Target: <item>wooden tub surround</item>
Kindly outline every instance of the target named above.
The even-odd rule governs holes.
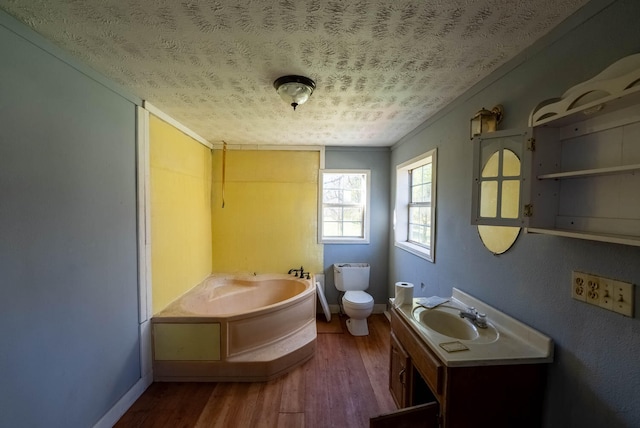
[[[214,274],[175,301],[152,318],[153,366],[155,381],[268,381],[285,373],[308,360],[314,355],[316,347],[315,298],[315,283],[313,279],[305,279],[279,274],[245,275]]]

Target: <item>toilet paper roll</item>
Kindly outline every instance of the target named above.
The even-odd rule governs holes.
[[[412,283],[404,282],[395,282],[395,295],[394,304],[396,307],[408,304],[412,304],[413,300],[413,294],[414,286]]]

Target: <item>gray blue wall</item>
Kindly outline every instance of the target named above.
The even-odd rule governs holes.
[[[636,0],[618,0],[597,14],[597,7],[609,2],[593,2],[549,36],[458,99],[455,103],[395,146],[391,158],[391,168],[431,148],[438,147],[436,263],[429,263],[391,245],[389,295],[393,295],[391,284],[399,280],[425,284],[425,290],[416,290],[419,295],[450,295],[452,286],[464,290],[549,335],[555,342],[555,362],[550,366],[544,418],[546,427],[640,427],[640,319],[632,319],[570,299],[571,270],[579,270],[640,284],[640,248],[541,235],[521,234],[514,247],[503,255],[495,256],[484,248],[474,227],[470,225],[472,145],[469,139],[469,118],[481,107],[489,108],[499,103],[504,105],[507,114],[502,129],[526,127],[529,112],[541,100],[559,96],[568,88],[591,77],[619,58],[640,51],[640,3]],[[637,298],[636,315],[640,311]]]
[[[325,151],[325,169],[370,169],[371,175],[370,244],[328,244],[324,245],[325,287],[327,300],[330,305],[338,305],[338,292],[335,287],[333,277],[333,264],[347,262],[370,264],[370,285],[368,291],[373,297],[376,304],[385,304],[388,297],[387,290],[389,246],[388,230],[389,226],[389,209],[390,181],[389,172],[390,152],[387,148],[327,147]]]
[[[12,31],[37,37],[0,11],[0,188],[0,427],[89,427],[94,425],[140,377],[138,323],[135,145],[135,108],[133,104]]]

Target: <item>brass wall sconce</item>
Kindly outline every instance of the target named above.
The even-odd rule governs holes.
[[[493,110],[487,110],[483,108],[476,113],[471,119],[470,124],[470,138],[472,139],[483,133],[490,132],[495,132],[497,129],[497,125],[502,121],[504,113],[502,105],[497,105],[491,109]]]

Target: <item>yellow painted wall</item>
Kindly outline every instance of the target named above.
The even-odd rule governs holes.
[[[319,153],[314,151],[266,151],[226,150],[225,208],[222,208],[222,150],[215,150],[213,154],[212,247],[213,272],[287,272],[289,268],[304,266],[305,270],[314,273],[321,272],[323,267],[323,246],[317,243],[317,186],[319,163]]]
[[[167,123],[151,115],[149,128],[150,150],[151,232],[151,248],[153,312],[156,313],[164,308],[173,300],[194,286],[211,273],[212,248],[211,243],[211,150]]]

